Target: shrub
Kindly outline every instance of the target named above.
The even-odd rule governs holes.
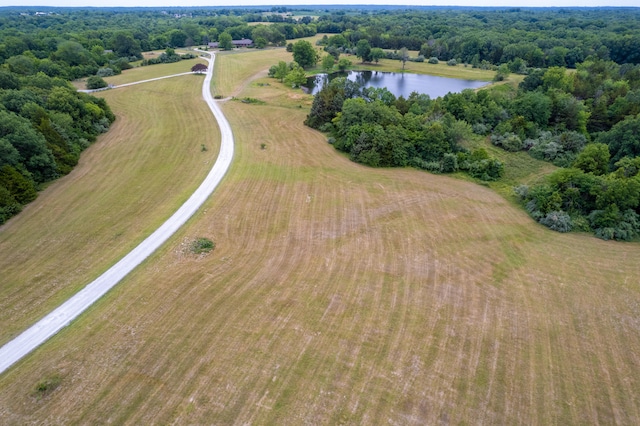
[[[588,217],[591,227],[595,229],[595,235],[599,238],[606,240],[612,239],[628,241],[638,236],[640,232],[640,216],[634,211],[630,209],[621,213],[615,204],[604,210],[594,210]]]
[[[108,86],[108,84],[101,77],[97,76],[92,76],[87,79],[86,85],[87,89],[92,90],[103,88]]]
[[[330,122],[328,122],[323,124],[319,127],[319,130],[324,133],[330,133],[335,130],[335,126]]]
[[[472,129],[473,133],[480,135],[486,135],[489,131],[489,127],[486,125],[482,123],[476,123],[472,125]]]
[[[441,162],[440,167],[440,172],[445,173],[450,173],[454,172],[458,170],[458,159],[456,154],[452,153],[445,153]]]
[[[215,249],[215,243],[211,240],[207,238],[201,237],[192,242],[190,248],[193,254],[200,254],[207,253]]]
[[[469,174],[473,177],[486,181],[491,181],[499,179],[503,175],[504,171],[504,167],[503,163],[494,158],[490,158],[477,161],[471,162],[469,166]]]
[[[100,77],[107,77],[115,75],[115,71],[111,68],[107,67],[105,68],[100,68],[97,73],[96,75]]]
[[[495,134],[491,135],[491,141],[493,144],[501,147],[505,150],[511,152],[516,152],[522,150],[524,146],[522,141],[519,136],[513,133],[509,132],[501,135]]]
[[[571,218],[568,214],[563,211],[551,211],[544,217],[539,220],[540,223],[555,231],[560,232],[567,232],[571,231],[572,227],[572,222]]]
[[[436,57],[431,57],[428,59],[428,63],[431,64],[438,64],[439,62],[438,58]]]
[[[447,65],[451,66],[455,66],[457,65],[457,61],[455,59],[451,59],[447,61]]]
[[[528,185],[522,184],[514,188],[514,193],[522,200],[526,200],[528,197],[529,193],[529,189]]]
[[[44,397],[48,395],[56,389],[61,383],[61,378],[58,374],[54,374],[43,379],[39,381],[36,385],[33,393],[35,397],[39,399]]]

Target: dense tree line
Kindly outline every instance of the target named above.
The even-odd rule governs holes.
[[[334,47],[355,49],[361,40],[366,40],[372,48],[399,50],[404,47],[418,51],[425,58],[435,57],[445,61],[454,59],[461,63],[477,65],[484,63],[497,65],[517,61],[524,61],[530,67],[546,67],[555,66],[572,67],[593,55],[619,63],[640,63],[640,10],[636,8],[619,9],[464,9],[404,10],[390,10],[366,13],[346,13],[340,10],[319,17],[316,27],[319,33],[331,33],[341,35],[334,42]]]
[[[141,51],[158,50],[203,45],[216,41],[221,34],[230,35],[232,39],[252,38],[264,40],[265,45],[284,45],[286,40],[315,35],[317,30],[310,18],[298,20],[290,18],[272,18],[240,10],[235,12],[224,9],[206,12],[183,14],[154,10],[136,9],[132,11],[99,9],[89,10],[67,9],[55,9],[55,14],[35,15],[31,9],[25,8],[28,12],[18,9],[10,8],[0,11],[0,63],[5,64],[13,72],[23,75],[32,75],[40,71],[51,77],[74,79],[96,74],[107,67],[117,73],[129,67],[129,62],[142,59]],[[259,19],[272,25],[248,25]]]
[[[502,172],[502,165],[482,151],[467,152],[459,142],[473,133],[489,138],[496,145],[510,151],[526,150],[533,156],[563,168],[539,185],[518,190],[530,213],[541,222],[557,230],[579,229],[592,230],[604,238],[633,238],[640,230],[636,192],[640,126],[640,8],[556,9],[373,8],[362,7],[309,9],[309,15],[299,19],[285,14],[291,10],[283,8],[126,9],[51,9],[53,13],[37,16],[30,9],[8,8],[0,10],[0,72],[2,136],[0,163],[3,167],[0,200],[4,213],[29,200],[38,184],[70,170],[80,150],[113,120],[104,102],[74,93],[65,81],[85,76],[106,77],[131,66],[128,62],[141,59],[142,50],[168,49],[161,61],[178,59],[171,49],[231,39],[252,38],[258,46],[283,46],[287,40],[329,32],[320,42],[332,57],[322,61],[326,69],[337,61],[341,52],[354,53],[364,61],[376,61],[384,57],[402,60],[448,61],[497,70],[496,80],[504,79],[510,72],[527,75],[518,89],[504,86],[478,92],[468,91],[433,100],[417,94],[397,99],[387,91],[357,88],[339,80],[326,86],[316,97],[306,124],[330,132],[333,143],[356,161],[375,166],[413,166],[440,172],[464,170],[482,179],[496,179]],[[314,66],[318,60],[307,44],[289,44],[301,65],[280,63],[271,72],[293,86],[304,77],[303,67]],[[410,58],[406,49],[419,51],[418,58]],[[21,146],[21,139],[35,142]]]
[[[81,152],[101,133],[106,131],[115,118],[104,100],[77,91],[67,81],[57,77],[50,77],[41,72],[26,78],[0,68],[0,224],[19,212],[23,205],[36,198],[39,185],[70,172],[77,163]]]
[[[408,99],[396,98],[386,90],[360,88],[352,82],[338,79],[326,86],[316,95],[306,124],[329,133],[336,148],[348,153],[353,160],[372,166],[413,166],[437,172],[464,170],[481,179],[494,179],[500,176],[501,166],[486,157],[474,166],[473,153],[466,153],[459,143],[473,134],[490,138],[492,143],[508,151],[527,151],[532,157],[553,163],[563,168],[532,188],[520,187],[518,193],[532,216],[541,223],[560,231],[579,230],[592,231],[602,238],[631,239],[640,234],[640,65],[618,64],[594,56],[576,65],[575,73],[561,67],[531,70],[518,88],[502,85],[481,91],[466,90],[433,100],[424,95],[412,94]]]
[[[386,89],[365,88],[345,78],[336,78],[322,88],[314,98],[312,107],[305,124],[329,133],[329,141],[339,150],[347,153],[353,161],[375,167],[397,167],[412,166],[435,172],[449,173],[462,170],[482,180],[495,180],[501,176],[504,168],[502,163],[491,157],[482,149],[470,152],[460,144],[473,133],[470,125],[447,111],[442,99],[432,100],[427,96],[414,93],[407,99],[397,98]]]

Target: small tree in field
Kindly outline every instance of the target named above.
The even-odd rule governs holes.
[[[409,58],[409,52],[407,48],[405,47],[403,47],[400,51],[400,55],[402,63],[402,67],[403,71],[404,71],[406,63]]]
[[[107,82],[105,80],[98,76],[92,76],[87,79],[86,85],[87,89],[92,90],[103,88],[108,86]]]
[[[305,40],[301,40],[293,44],[293,58],[295,62],[299,64],[303,68],[309,68],[315,66],[318,60],[318,55],[314,48],[312,44]]]
[[[205,64],[199,63],[197,64],[195,64],[191,69],[192,72],[200,74],[206,72],[208,68]]]
[[[218,37],[219,47],[222,49],[226,50],[230,50],[233,48],[232,37],[229,33],[225,32],[222,32]]]
[[[338,67],[340,71],[344,71],[352,65],[351,61],[345,58],[341,58],[338,62]]]
[[[284,80],[284,83],[294,88],[300,87],[302,85],[306,83],[306,76],[303,68],[296,63],[293,68],[286,76]]]
[[[380,59],[381,59],[385,56],[384,51],[380,48],[372,48],[370,53],[371,57],[372,60],[376,63],[378,63]]]
[[[322,67],[325,71],[329,71],[333,68],[334,64],[335,61],[333,56],[332,55],[328,55],[324,57],[322,61]]]
[[[360,40],[359,40],[356,46],[356,56],[362,59],[362,62],[370,62],[372,58],[371,57],[371,47],[367,39],[362,39]]]

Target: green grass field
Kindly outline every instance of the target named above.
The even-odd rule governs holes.
[[[557,234],[533,222],[524,211],[491,189],[465,180],[408,169],[371,169],[351,162],[326,143],[325,136],[302,125],[310,98],[276,83],[261,87],[269,51],[218,56],[214,91],[263,100],[263,105],[229,101],[223,106],[236,136],[236,156],[228,176],[199,213],[159,251],[79,319],[0,378],[0,418],[8,424],[379,424],[637,424],[640,420],[640,333],[639,244],[601,241],[585,234]],[[16,236],[3,237],[1,251],[13,256],[21,234],[46,221],[53,230],[59,226],[45,193],[27,209],[42,211],[39,222],[24,213],[11,223]],[[131,106],[142,96],[132,88],[110,91],[121,100],[109,99],[121,122],[139,112]],[[187,247],[198,237],[212,238],[217,248],[207,255],[193,255]],[[511,180],[526,179],[544,173],[544,166],[521,159],[529,171],[512,174]],[[182,123],[202,123],[205,117],[182,116],[188,103],[165,114]],[[118,250],[97,247],[85,256],[86,269],[100,270],[93,259]],[[115,128],[92,148],[94,152],[108,139],[148,127],[134,124],[127,133]],[[38,394],[39,383],[52,377],[58,385],[52,392]],[[28,305],[15,298],[2,308],[18,314]],[[96,193],[120,192],[119,180],[106,172],[113,189],[95,188]],[[90,171],[110,156],[82,157]],[[30,296],[34,304],[46,298],[41,288],[33,284]],[[130,177],[126,186],[135,188],[156,177]],[[162,163],[168,156],[154,150],[143,155]],[[58,216],[71,215],[74,206],[62,205]],[[28,269],[47,274],[38,261]],[[166,79],[165,100],[170,86],[181,79]],[[97,218],[79,214],[77,224]],[[11,323],[11,315],[4,315],[0,329]],[[135,210],[120,218],[128,224]],[[194,94],[191,107],[200,107]]]
[[[99,96],[105,97],[118,117],[112,128],[83,154],[80,163],[72,173],[53,183],[18,216],[0,228],[0,268],[2,275],[0,290],[0,344],[5,342],[41,317],[89,282],[131,249],[175,211],[200,183],[216,157],[218,142],[217,128],[203,102],[199,101],[203,76],[188,75],[132,87],[101,92]],[[211,129],[212,136],[208,135],[201,129]],[[209,149],[205,152],[201,151],[203,144]]]

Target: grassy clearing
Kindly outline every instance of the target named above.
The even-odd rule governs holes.
[[[589,236],[556,234],[538,225],[491,189],[460,180],[407,169],[369,169],[348,161],[326,143],[323,136],[301,125],[306,112],[291,100],[296,94],[277,86],[258,86],[220,74],[228,90],[267,101],[264,105],[228,102],[224,107],[237,138],[236,159],[222,186],[189,225],[78,321],[0,378],[0,415],[7,423],[41,423],[53,418],[61,423],[174,424],[438,424],[637,424],[640,420],[640,340],[638,311],[640,268],[640,245],[600,241]],[[54,392],[40,402],[29,396],[41,378],[53,374],[64,378]],[[216,250],[203,258],[188,254],[188,242],[204,234],[216,241]],[[248,54],[237,74],[256,75],[259,68]],[[231,55],[219,58],[218,66],[224,70]]]
[[[189,72],[196,63],[202,63],[207,64],[207,62],[201,59],[195,58],[197,59],[183,60],[179,62],[167,64],[159,64],[147,66],[141,66],[126,70],[119,75],[104,78],[105,81],[110,84],[117,85],[139,81],[180,73]]]
[[[204,177],[217,153],[216,126],[211,124],[211,114],[204,109],[201,100],[201,77],[190,75],[102,93],[118,116],[112,128],[83,154],[80,163],[72,173],[53,183],[19,215],[0,228],[0,268],[2,275],[0,282],[0,344],[5,342],[44,315],[112,264],[149,234],[187,198]],[[211,137],[204,132],[203,128],[213,129]],[[201,152],[202,143],[210,149]]]
[[[461,64],[453,66],[450,66],[443,62],[435,64],[412,62],[406,61],[404,72],[409,73],[422,74],[461,79],[487,81],[491,81],[495,75],[495,71],[487,70],[475,69],[470,66],[465,66]],[[381,59],[378,64],[372,63],[361,63],[358,57],[350,55],[343,56],[352,61],[353,65],[352,69],[392,72],[403,72],[401,61],[386,59]]]
[[[216,77],[212,89],[213,94],[225,97],[234,96],[238,96],[240,90],[257,78],[262,78],[266,77],[270,66],[276,64],[280,60],[288,62],[292,61],[292,54],[284,48],[271,48],[273,49],[255,50],[241,50],[226,52],[218,52],[215,66],[215,73]]]
[[[159,64],[147,66],[138,66],[124,71],[119,75],[103,78],[109,84],[117,85],[139,81],[165,76],[187,72],[197,63],[202,63],[207,64],[207,62],[201,59],[195,58],[196,59],[184,60],[178,62],[166,64]],[[86,89],[86,83],[87,77],[71,82],[78,89]]]

